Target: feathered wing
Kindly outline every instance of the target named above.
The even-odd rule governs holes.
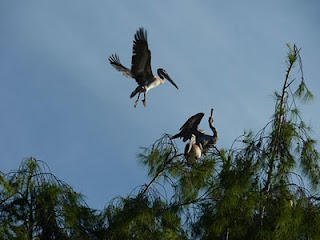
[[[139,28],[136,33],[134,37],[133,48],[132,62],[131,69],[132,75],[134,75],[136,80],[139,85],[144,85],[145,81],[153,77],[153,75],[151,67],[151,53],[149,49],[148,50],[147,35],[147,31],[143,28]]]
[[[124,76],[131,78],[133,78],[133,76],[130,69],[129,69],[125,67],[121,64],[119,56],[116,54],[112,54],[108,59],[111,65],[117,70],[123,73]]]
[[[180,129],[180,132],[172,137],[172,139],[177,138],[183,138],[183,140],[184,142],[191,138],[192,133],[193,134],[197,135],[198,131],[198,126],[200,123],[204,115],[204,113],[198,113],[189,118],[185,123]]]

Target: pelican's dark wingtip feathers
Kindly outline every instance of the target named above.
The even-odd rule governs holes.
[[[108,59],[111,65],[117,70],[123,73],[124,76],[131,78],[133,78],[132,74],[130,70],[130,69],[127,68],[122,65],[119,57],[117,54],[112,54]]]
[[[131,65],[131,71],[139,85],[145,84],[146,81],[154,77],[151,67],[151,53],[148,47],[147,36],[147,32],[144,28],[140,27],[136,32],[134,36],[133,47],[133,51]]]
[[[135,41],[134,39],[134,42],[141,41],[147,41],[147,31],[142,27],[138,29],[134,37]]]
[[[110,64],[121,64],[119,56],[116,54],[111,54],[113,55],[109,56],[108,61],[109,59]]]
[[[125,68],[124,67],[121,63],[119,56],[116,54],[111,54],[113,55],[109,56],[108,61],[109,59],[110,64],[114,66],[117,70],[122,71],[118,69],[118,67],[123,68],[121,67]]]

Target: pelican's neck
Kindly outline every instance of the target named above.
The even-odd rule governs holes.
[[[213,144],[214,144],[218,141],[219,135],[219,134],[215,127],[214,128],[212,121],[211,123],[210,121],[209,126],[213,133]]]
[[[160,84],[164,84],[165,80],[164,76],[161,74],[158,76],[160,77],[156,77],[156,80],[157,78],[160,82]]]
[[[212,126],[212,128],[210,127],[213,132],[213,144],[216,144],[217,140],[218,142],[219,134],[217,130],[215,130],[217,129]]]

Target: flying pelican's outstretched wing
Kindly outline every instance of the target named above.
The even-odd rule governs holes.
[[[132,62],[131,69],[132,74],[134,75],[136,80],[139,85],[144,85],[145,81],[149,79],[153,78],[153,75],[151,67],[151,53],[149,49],[148,50],[147,35],[147,31],[143,28],[139,28],[136,33],[134,37],[133,48]]]
[[[129,69],[125,67],[121,64],[119,56],[116,54],[112,54],[108,59],[111,65],[117,70],[123,73],[124,76],[131,78],[133,78],[133,76],[130,70],[131,69]]]
[[[180,129],[180,132],[172,137],[171,139],[178,138],[183,138],[183,142],[188,141],[186,140],[191,139],[191,135],[193,134],[197,135],[198,132],[199,134],[198,126],[202,119],[204,115],[204,113],[198,113],[188,119],[185,123]]]

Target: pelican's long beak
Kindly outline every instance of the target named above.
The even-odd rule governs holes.
[[[164,77],[173,85],[178,89],[180,89],[178,87],[168,74],[165,74]]]

